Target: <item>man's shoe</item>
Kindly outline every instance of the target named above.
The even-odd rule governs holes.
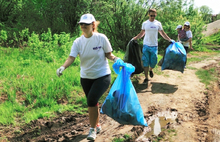
[[[96,133],[99,133],[101,130],[101,125],[97,125],[96,128]]]
[[[153,75],[153,71],[149,71],[151,79],[152,77],[153,79],[154,73]]]
[[[148,84],[149,79],[147,78],[145,78],[143,84]]]
[[[96,130],[94,128],[90,128],[89,135],[87,136],[87,140],[95,140],[96,138]]]

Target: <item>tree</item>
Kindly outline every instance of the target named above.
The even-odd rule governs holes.
[[[203,18],[203,19],[206,23],[210,23],[212,20],[211,19],[212,9],[205,5],[204,5],[199,8],[201,15]]]
[[[134,0],[98,0],[94,2],[93,2],[90,7],[90,11],[96,18],[96,19],[100,21],[99,30],[103,33],[107,35],[107,36],[110,40],[114,49],[119,50],[117,49],[125,50],[127,44],[131,39],[133,37],[139,33],[141,29],[141,25],[144,20],[147,20],[147,12],[150,6],[149,3],[151,3],[155,0],[138,0],[140,1]]]
[[[20,8],[19,5],[20,1],[18,0],[10,0],[6,1],[4,0],[0,0],[0,23],[4,23],[5,25],[12,26],[17,24],[17,17],[19,16],[19,12]]]

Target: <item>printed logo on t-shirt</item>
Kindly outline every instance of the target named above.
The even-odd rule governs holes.
[[[151,26],[150,28],[157,28],[155,26]]]
[[[100,46],[98,47],[93,47],[93,50],[98,50],[102,47]]]

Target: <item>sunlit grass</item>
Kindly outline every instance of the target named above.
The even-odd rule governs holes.
[[[111,141],[114,142],[119,142],[130,141],[131,137],[130,135],[126,134],[122,137],[124,138],[115,138]]]
[[[35,120],[41,118],[46,118],[44,117],[48,118],[54,116],[55,116],[56,113],[63,113],[65,111],[70,111],[74,113],[83,114],[86,112],[87,112],[87,108],[82,107],[79,105],[69,104],[67,105],[54,105],[51,107],[45,107],[33,109],[24,113],[24,116],[21,118],[27,123],[28,123],[33,120]]]
[[[215,56],[219,54],[219,52],[215,51],[211,51],[213,52],[192,52],[188,53],[187,61],[187,65],[188,64],[195,62],[199,62],[207,59],[213,56]]]
[[[75,62],[67,69],[63,72],[63,74],[60,78],[56,76],[56,71],[65,61],[69,54],[60,58],[54,58],[54,62],[49,62],[42,60],[37,59],[34,55],[29,53],[24,50],[19,51],[19,49],[13,48],[1,48],[0,53],[0,96],[4,95],[5,99],[4,101],[0,101],[0,124],[8,125],[9,124],[16,124],[16,120],[15,118],[19,117],[18,119],[23,121],[27,123],[31,121],[40,118],[48,118],[53,116],[57,113],[60,113],[64,111],[70,111],[74,113],[78,113],[82,114],[86,112],[87,106],[87,102],[80,83],[80,68],[79,66],[80,62],[79,58],[76,58]],[[109,60],[110,67],[112,72],[112,78],[111,85],[117,76],[114,72],[112,66],[114,62]],[[113,53],[122,59],[123,59],[124,54],[121,50]],[[106,93],[101,100],[101,104],[107,94]],[[66,101],[62,104],[62,100]]]
[[[199,62],[204,60],[210,57],[208,56],[202,56],[200,57],[195,57],[187,58],[187,64],[191,63],[192,62]]]
[[[216,72],[216,68],[210,68],[209,70],[199,69],[200,70],[196,71],[196,75],[199,77],[200,81],[206,85],[207,88],[209,84],[210,86],[210,83],[216,81],[217,77],[216,79],[217,73]]]

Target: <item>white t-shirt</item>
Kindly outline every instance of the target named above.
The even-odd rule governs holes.
[[[186,31],[186,35],[188,38],[192,38],[192,33],[189,29],[189,31]],[[183,46],[189,47],[189,42],[182,42]]]
[[[93,33],[93,35],[89,38],[87,38],[83,35],[75,40],[73,43],[70,54],[70,56],[77,57],[78,54],[80,58],[80,68],[81,66],[80,74],[81,78],[95,79],[106,75],[111,73],[107,58],[105,57],[105,53],[107,53],[112,52],[112,48],[110,43],[108,39],[104,34],[98,33]]]
[[[162,25],[159,21],[155,20],[152,22],[148,20],[144,22],[143,22],[142,26],[142,30],[145,30],[145,36],[143,42],[144,45],[151,46],[158,46],[158,32],[159,30],[163,30]]]

